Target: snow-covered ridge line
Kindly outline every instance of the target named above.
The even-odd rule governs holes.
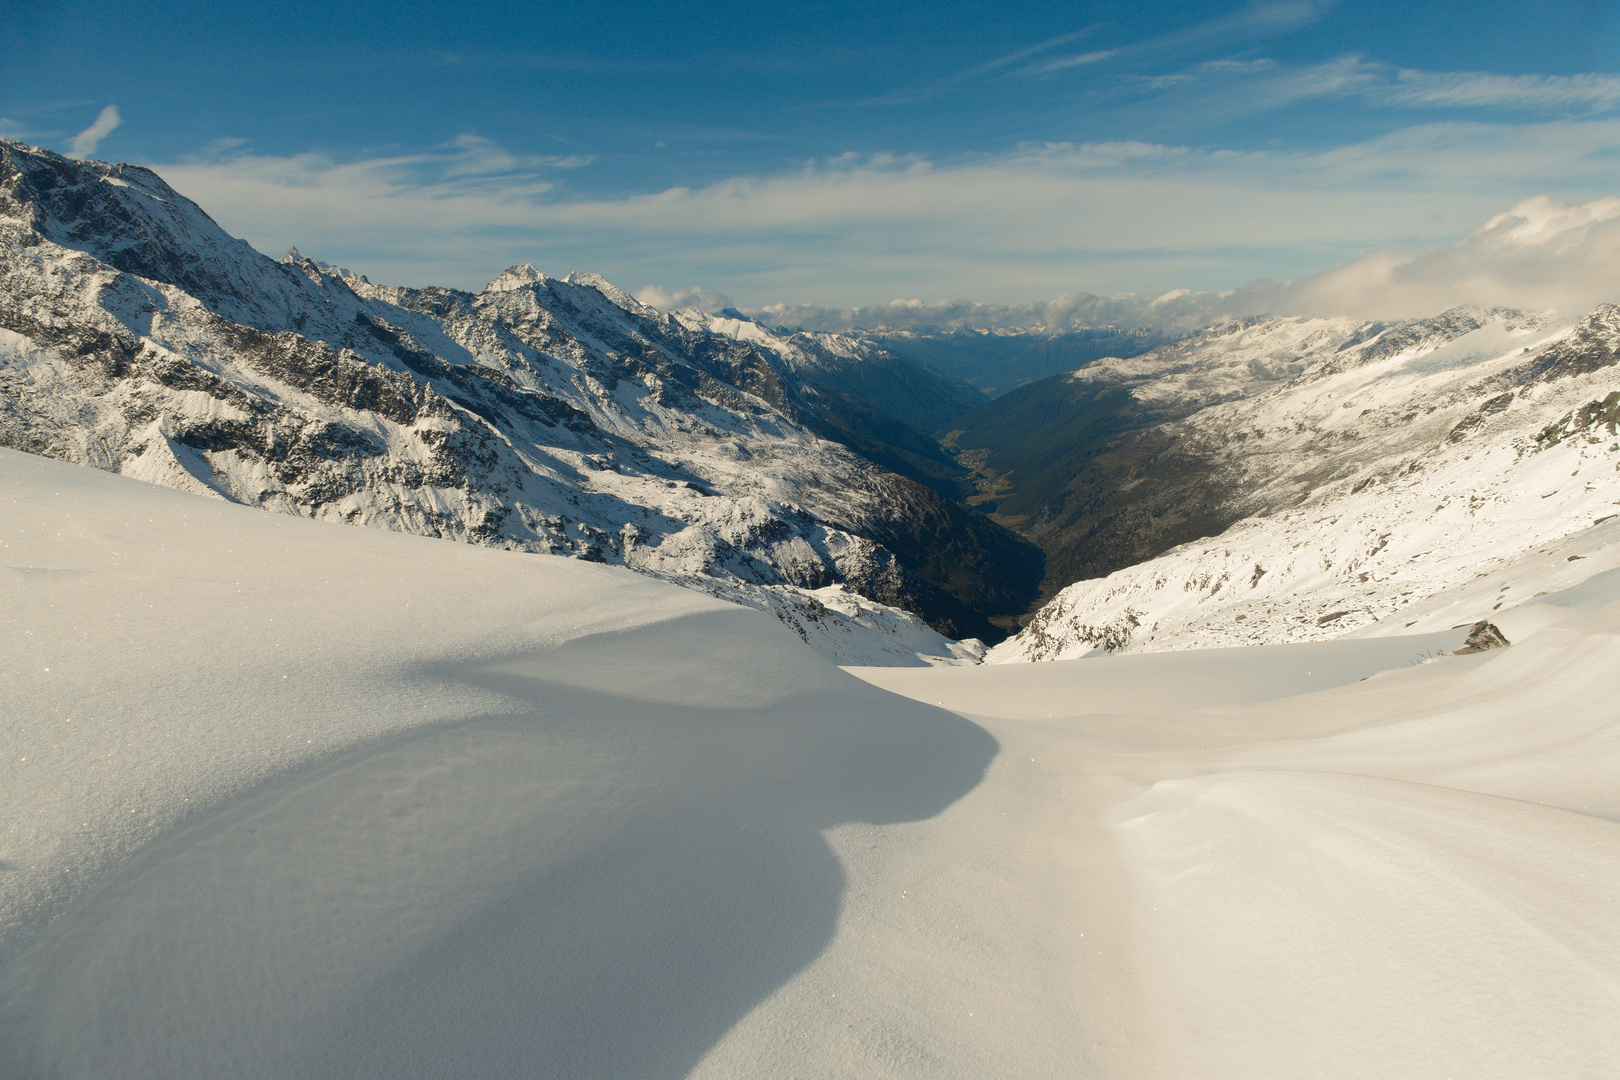
[[[595,560],[688,582],[711,579],[732,598],[761,587],[753,606],[813,608],[816,591],[843,585],[866,599],[851,608],[829,656],[954,662],[959,651],[924,621],[956,638],[985,632],[984,602],[1010,609],[988,561],[979,570],[979,597],[962,598],[932,565],[934,539],[913,523],[920,516],[942,517],[983,550],[1018,541],[921,484],[880,467],[828,436],[807,371],[886,360],[871,346],[830,336],[793,340],[648,308],[593,273],[552,278],[528,266],[510,268],[481,293],[384,287],[291,251],[277,262],[224,233],[204,212],[144,168],[73,161],[7,141],[0,151],[0,444],[268,509],[508,548]]]
[[[1620,428],[1615,413],[1620,397],[1620,308],[1605,304],[1574,324],[1549,314],[1461,309],[1436,320],[1387,328],[1307,356],[1285,379],[1252,395],[1238,391],[1162,429],[1185,453],[1197,455],[1243,516],[1220,535],[1183,544],[1149,561],[1069,586],[1035,615],[1026,629],[991,652],[993,662],[1059,659],[1100,651],[1131,652],[1324,639],[1374,627],[1392,632],[1412,623],[1402,612],[1557,540],[1579,533],[1620,512]],[[1133,393],[1219,396],[1263,361],[1256,351],[1221,351],[1213,334],[1172,347],[1179,366]],[[1156,358],[1150,354],[1126,364],[1151,370]],[[1077,377],[1109,379],[1107,368]]]

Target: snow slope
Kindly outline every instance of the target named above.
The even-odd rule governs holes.
[[[933,978],[891,978],[900,1000],[816,1008],[814,988],[849,979],[849,965],[887,971],[919,957],[871,912],[773,1003],[779,1015],[814,1008],[806,1027],[831,1039],[897,1012],[940,1058],[974,1062],[951,1075],[1284,1078],[1608,1076],[1620,1069],[1620,938],[1620,785],[1620,579],[1612,571],[1503,615],[1514,645],[1504,650],[1423,662],[1465,633],[1162,653],[930,672],[861,671],[873,683],[971,715],[1003,748],[983,786],[934,820],[899,828],[901,858],[871,850],[872,831],[847,826],[833,843],[881,892],[915,897],[946,943],[923,960]],[[916,1075],[863,1045],[874,1066],[849,1075]],[[1404,645],[1406,662],[1377,674],[1394,656],[1362,649]],[[943,1012],[955,1021],[944,1040],[928,1027]],[[1534,561],[1507,569],[1517,580],[1537,572]],[[933,999],[962,970],[961,986]]]
[[[675,1075],[772,983],[815,955],[832,928],[841,881],[818,831],[850,819],[881,823],[932,814],[976,783],[995,746],[979,728],[934,708],[905,706],[838,671],[771,617],[620,569],[273,515],[6,450],[0,453],[6,725],[0,768],[0,1076],[440,1075],[500,1072],[540,1052],[561,1075]],[[432,1053],[400,1040],[401,1072],[384,1053],[398,1024],[434,1038]],[[509,990],[507,1013],[478,1003]]]
[[[1074,582],[1037,613],[1026,629],[991,653],[991,662],[1067,658],[1099,651],[1161,650],[1322,639],[1378,625],[1397,633],[1416,621],[1409,609],[1620,513],[1620,437],[1615,414],[1620,395],[1614,364],[1620,347],[1620,308],[1605,305],[1575,324],[1514,312],[1458,311],[1436,320],[1393,327],[1357,342],[1302,357],[1289,378],[1258,393],[1220,387],[1244,376],[1243,354],[1184,344],[1198,362],[1137,387],[1137,394],[1232,396],[1169,426],[1160,436],[1182,456],[1202,456],[1208,489],[1229,492],[1235,525],[1104,577]],[[1153,365],[1152,353],[1122,366]]]
[[[273,515],[30,456],[0,451],[0,697],[0,1075],[26,1077],[846,1076],[1208,1078],[1605,1076],[1620,1070],[1620,788],[1620,587],[1607,572],[1502,613],[1509,649],[1411,664],[1459,642],[1462,631],[1021,665],[838,671],[772,618],[620,569]],[[1559,549],[1503,570],[1513,584],[1552,581]]]

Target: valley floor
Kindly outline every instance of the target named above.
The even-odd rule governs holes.
[[[991,667],[836,669],[771,617],[616,569],[267,514],[0,450],[0,698],[0,1074],[9,1077],[1038,1077],[1197,1078],[1606,1076],[1620,1069],[1620,571],[1600,575],[1495,615],[1510,649],[1413,663],[1459,644],[1465,631]]]

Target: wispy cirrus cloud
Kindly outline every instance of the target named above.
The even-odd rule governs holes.
[[[1041,74],[1099,63],[1118,54],[1118,50],[1106,49],[1077,54],[1043,61],[1037,64],[1027,65],[1018,73],[1028,75]]]
[[[1477,72],[1441,73],[1402,69],[1393,78],[1371,88],[1367,96],[1378,103],[1416,107],[1451,108],[1568,109],[1573,108],[1609,109],[1620,103],[1620,76],[1600,74],[1550,75],[1505,75]]]
[[[1029,78],[1094,66],[1115,58],[1136,60],[1183,55],[1190,52],[1251,44],[1293,32],[1319,19],[1331,9],[1333,0],[1269,0],[1253,3],[1226,16],[1199,22],[1164,34],[1129,43],[1099,47],[1097,40],[1109,27],[1100,23],[1051,37],[920,86],[902,88],[855,103],[863,105],[911,105],[931,101],[958,89],[987,80]],[[1076,52],[1062,52],[1063,48],[1085,40],[1092,46]]]
[[[123,122],[116,104],[108,104],[100,112],[93,123],[75,135],[70,144],[70,155],[77,158],[83,158],[95,153],[101,141]]]
[[[1042,40],[1032,45],[969,67],[946,77],[919,86],[903,87],[878,96],[854,102],[858,105],[913,105],[933,100],[953,90],[1021,66],[1032,58],[1093,35],[1099,27],[1093,25]],[[1106,51],[1090,53],[1101,60]]]
[[[1351,54],[1309,66],[1286,65],[1267,58],[1211,61],[1162,75],[1133,77],[1129,83],[1148,96],[1184,100],[1204,115],[1224,117],[1260,113],[1314,100],[1353,100],[1379,108],[1595,114],[1620,106],[1620,76],[1601,74],[1547,75],[1504,75],[1485,72],[1438,72],[1399,68]]]
[[[1443,72],[1404,68],[1351,54],[1310,65],[1286,64],[1265,56],[1222,57],[1148,74],[1162,62],[1228,48],[1248,48],[1306,27],[1331,11],[1332,4],[1315,0],[1280,0],[1253,4],[1231,14],[1148,39],[1110,47],[1098,47],[1108,28],[1101,24],[1053,37],[920,87],[897,90],[862,104],[916,104],[976,83],[1045,77],[1119,65],[1100,85],[1111,95],[1139,96],[1143,105],[1155,99],[1170,99],[1204,117],[1222,120],[1279,109],[1303,102],[1327,100],[1354,101],[1376,108],[1518,111],[1593,114],[1620,106],[1620,76],[1600,73],[1558,75],[1497,73],[1480,71]],[[1092,46],[1076,53],[1063,48],[1083,41]]]
[[[1296,32],[1325,16],[1334,6],[1330,0],[1271,0],[1250,4],[1225,16],[1198,22],[1164,34],[1102,50],[1089,50],[1068,56],[1046,57],[1019,66],[1011,74],[1021,76],[1042,76],[1115,58],[1136,61],[1157,58],[1170,58],[1240,46],[1247,46]]]

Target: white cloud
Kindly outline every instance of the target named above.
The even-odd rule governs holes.
[[[1037,61],[1018,68],[1015,75],[1040,76],[1121,56],[1138,59],[1248,44],[1261,40],[1287,35],[1319,19],[1331,9],[1333,3],[1314,0],[1271,0],[1249,4],[1231,13],[1114,49],[1089,51],[1080,54]]]
[[[224,156],[235,153],[248,144],[248,140],[237,137],[219,137],[206,144],[193,156],[193,160],[206,161],[216,160]]]
[[[1045,39],[1033,45],[957,72],[947,77],[924,85],[901,88],[881,95],[853,103],[859,105],[897,105],[921,103],[1014,66],[1029,58],[1093,34],[1098,27],[1092,26]]]
[[[76,158],[84,158],[94,154],[101,141],[122,123],[117,105],[109,104],[102,109],[92,124],[73,137],[70,146],[70,155]]]
[[[622,281],[697,281],[750,307],[801,299],[825,305],[858,305],[877,295],[969,296],[1003,304],[1060,292],[1160,294],[1173,287],[1221,291],[1258,278],[1292,278],[1376,248],[1433,248],[1537,190],[1585,200],[1614,188],[1611,148],[1620,144],[1620,121],[1598,119],[1528,125],[1436,124],[1402,130],[1368,142],[1311,153],[1212,151],[1134,142],[1026,147],[1007,154],[946,162],[910,157],[845,155],[775,175],[731,177],[709,185],[616,197],[578,197],[556,186],[563,162],[512,156],[484,140],[465,139],[428,153],[338,161],[315,155],[283,157],[250,154],[157,167],[159,172],[229,229],[272,253],[295,245],[388,282],[479,287],[508,265],[529,261],[553,273],[589,268]]]
[[[1387,320],[1427,316],[1464,304],[1538,310],[1552,308],[1577,316],[1605,302],[1620,302],[1620,196],[1607,196],[1581,205],[1542,195],[1523,200],[1460,239],[1414,253],[1391,249],[1374,250],[1332,269],[1288,282],[1263,280],[1226,292],[1193,292],[1179,288],[1163,294],[1059,295],[1044,302],[1004,305],[947,300],[900,300],[854,308],[777,304],[747,311],[764,323],[828,331],[862,328],[1065,328],[1106,325],[1150,327],[1163,330],[1189,330],[1222,319],[1264,314],[1289,314]]]
[[[1620,197],[1610,196],[1577,205],[1544,195],[1523,200],[1459,240],[1416,253],[1388,250],[1374,251],[1334,269],[1287,284],[1260,283],[1234,292],[1227,304],[1236,309],[1385,318],[1412,317],[1437,312],[1459,304],[1498,305],[1532,309],[1557,308],[1576,315],[1604,302],[1620,302]]]
[[[587,165],[594,159],[589,156],[519,156],[511,154],[491,140],[474,134],[464,134],[454,139],[450,145],[456,153],[447,158],[441,175],[447,178],[482,176],[510,176],[515,173],[544,169],[571,169]]]
[[[1205,62],[1181,71],[1129,80],[1131,84],[1161,98],[1178,96],[1202,117],[1225,117],[1269,111],[1304,101],[1324,99],[1355,99],[1376,107],[1395,108],[1513,110],[1593,114],[1620,106],[1620,76],[1603,74],[1547,75],[1503,75],[1485,72],[1438,72],[1399,68],[1351,54],[1305,67],[1284,65],[1269,59]]]
[[[1545,109],[1591,108],[1608,110],[1620,102],[1620,77],[1592,74],[1561,76],[1533,75],[1502,75],[1487,73],[1439,73],[1401,69],[1393,84],[1377,88],[1369,95],[1380,103],[1419,107],[1479,107]]]
[[[1088,52],[1049,60],[1022,69],[1022,74],[1037,75],[1098,63],[1116,55],[1119,50],[1095,50]]]
[[[698,286],[670,291],[656,285],[649,285],[633,293],[636,300],[646,305],[666,311],[694,308],[711,313],[734,307],[733,299],[724,293]]]

